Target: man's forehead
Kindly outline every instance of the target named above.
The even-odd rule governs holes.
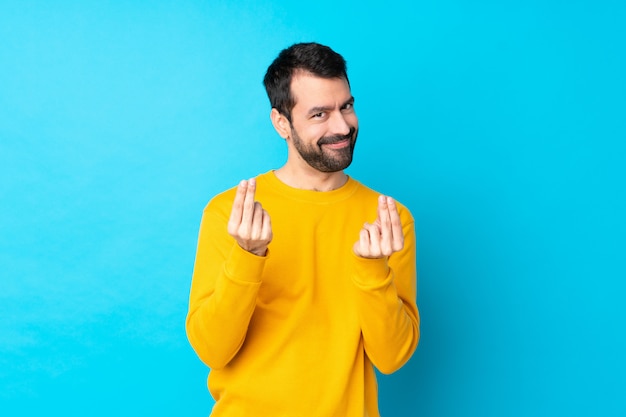
[[[291,83],[291,91],[295,104],[302,101],[336,100],[343,101],[347,100],[351,98],[351,94],[349,85],[346,79],[342,77],[338,78],[327,78],[317,76],[308,72],[302,71],[294,74]]]

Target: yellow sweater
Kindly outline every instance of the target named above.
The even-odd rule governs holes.
[[[208,387],[216,402],[212,417],[379,417],[377,387],[373,365],[384,373],[391,373],[403,365],[415,350],[419,337],[419,318],[416,302],[416,267],[414,221],[409,211],[399,204],[399,211],[405,236],[405,248],[386,259],[362,259],[351,251],[364,222],[373,222],[377,214],[377,193],[350,178],[342,188],[328,192],[318,192],[291,188],[277,179],[272,171],[258,176],[256,198],[270,214],[273,233],[267,256],[259,257],[245,251],[227,233],[227,223],[235,193],[233,188],[213,198],[205,208],[201,223],[186,326],[189,341],[202,361],[210,368]]]

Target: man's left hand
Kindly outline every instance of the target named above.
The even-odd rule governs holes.
[[[359,240],[353,245],[353,251],[360,257],[373,259],[386,257],[402,249],[404,245],[404,238],[400,219],[395,202],[391,197],[381,195],[378,200],[378,216],[374,223],[365,223],[361,230]]]

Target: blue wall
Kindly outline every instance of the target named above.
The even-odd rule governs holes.
[[[419,242],[419,301],[422,317],[422,342],[412,360],[398,373],[380,378],[381,408],[385,416],[626,416],[625,306],[626,286],[626,5],[617,1],[497,1],[345,2],[215,1],[56,2],[3,0],[0,4],[0,404],[1,415],[207,416],[212,402],[204,384],[207,371],[188,346],[183,327],[201,209],[211,196],[240,180],[283,164],[285,146],[270,126],[268,103],[261,85],[262,73],[280,49],[294,42],[313,40],[329,44],[347,58],[362,129],[351,175],[409,205],[416,217]]]

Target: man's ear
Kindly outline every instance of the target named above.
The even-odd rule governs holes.
[[[274,127],[278,134],[285,139],[289,138],[291,131],[291,125],[289,121],[286,116],[280,113],[276,108],[272,108],[270,115],[271,120]]]

